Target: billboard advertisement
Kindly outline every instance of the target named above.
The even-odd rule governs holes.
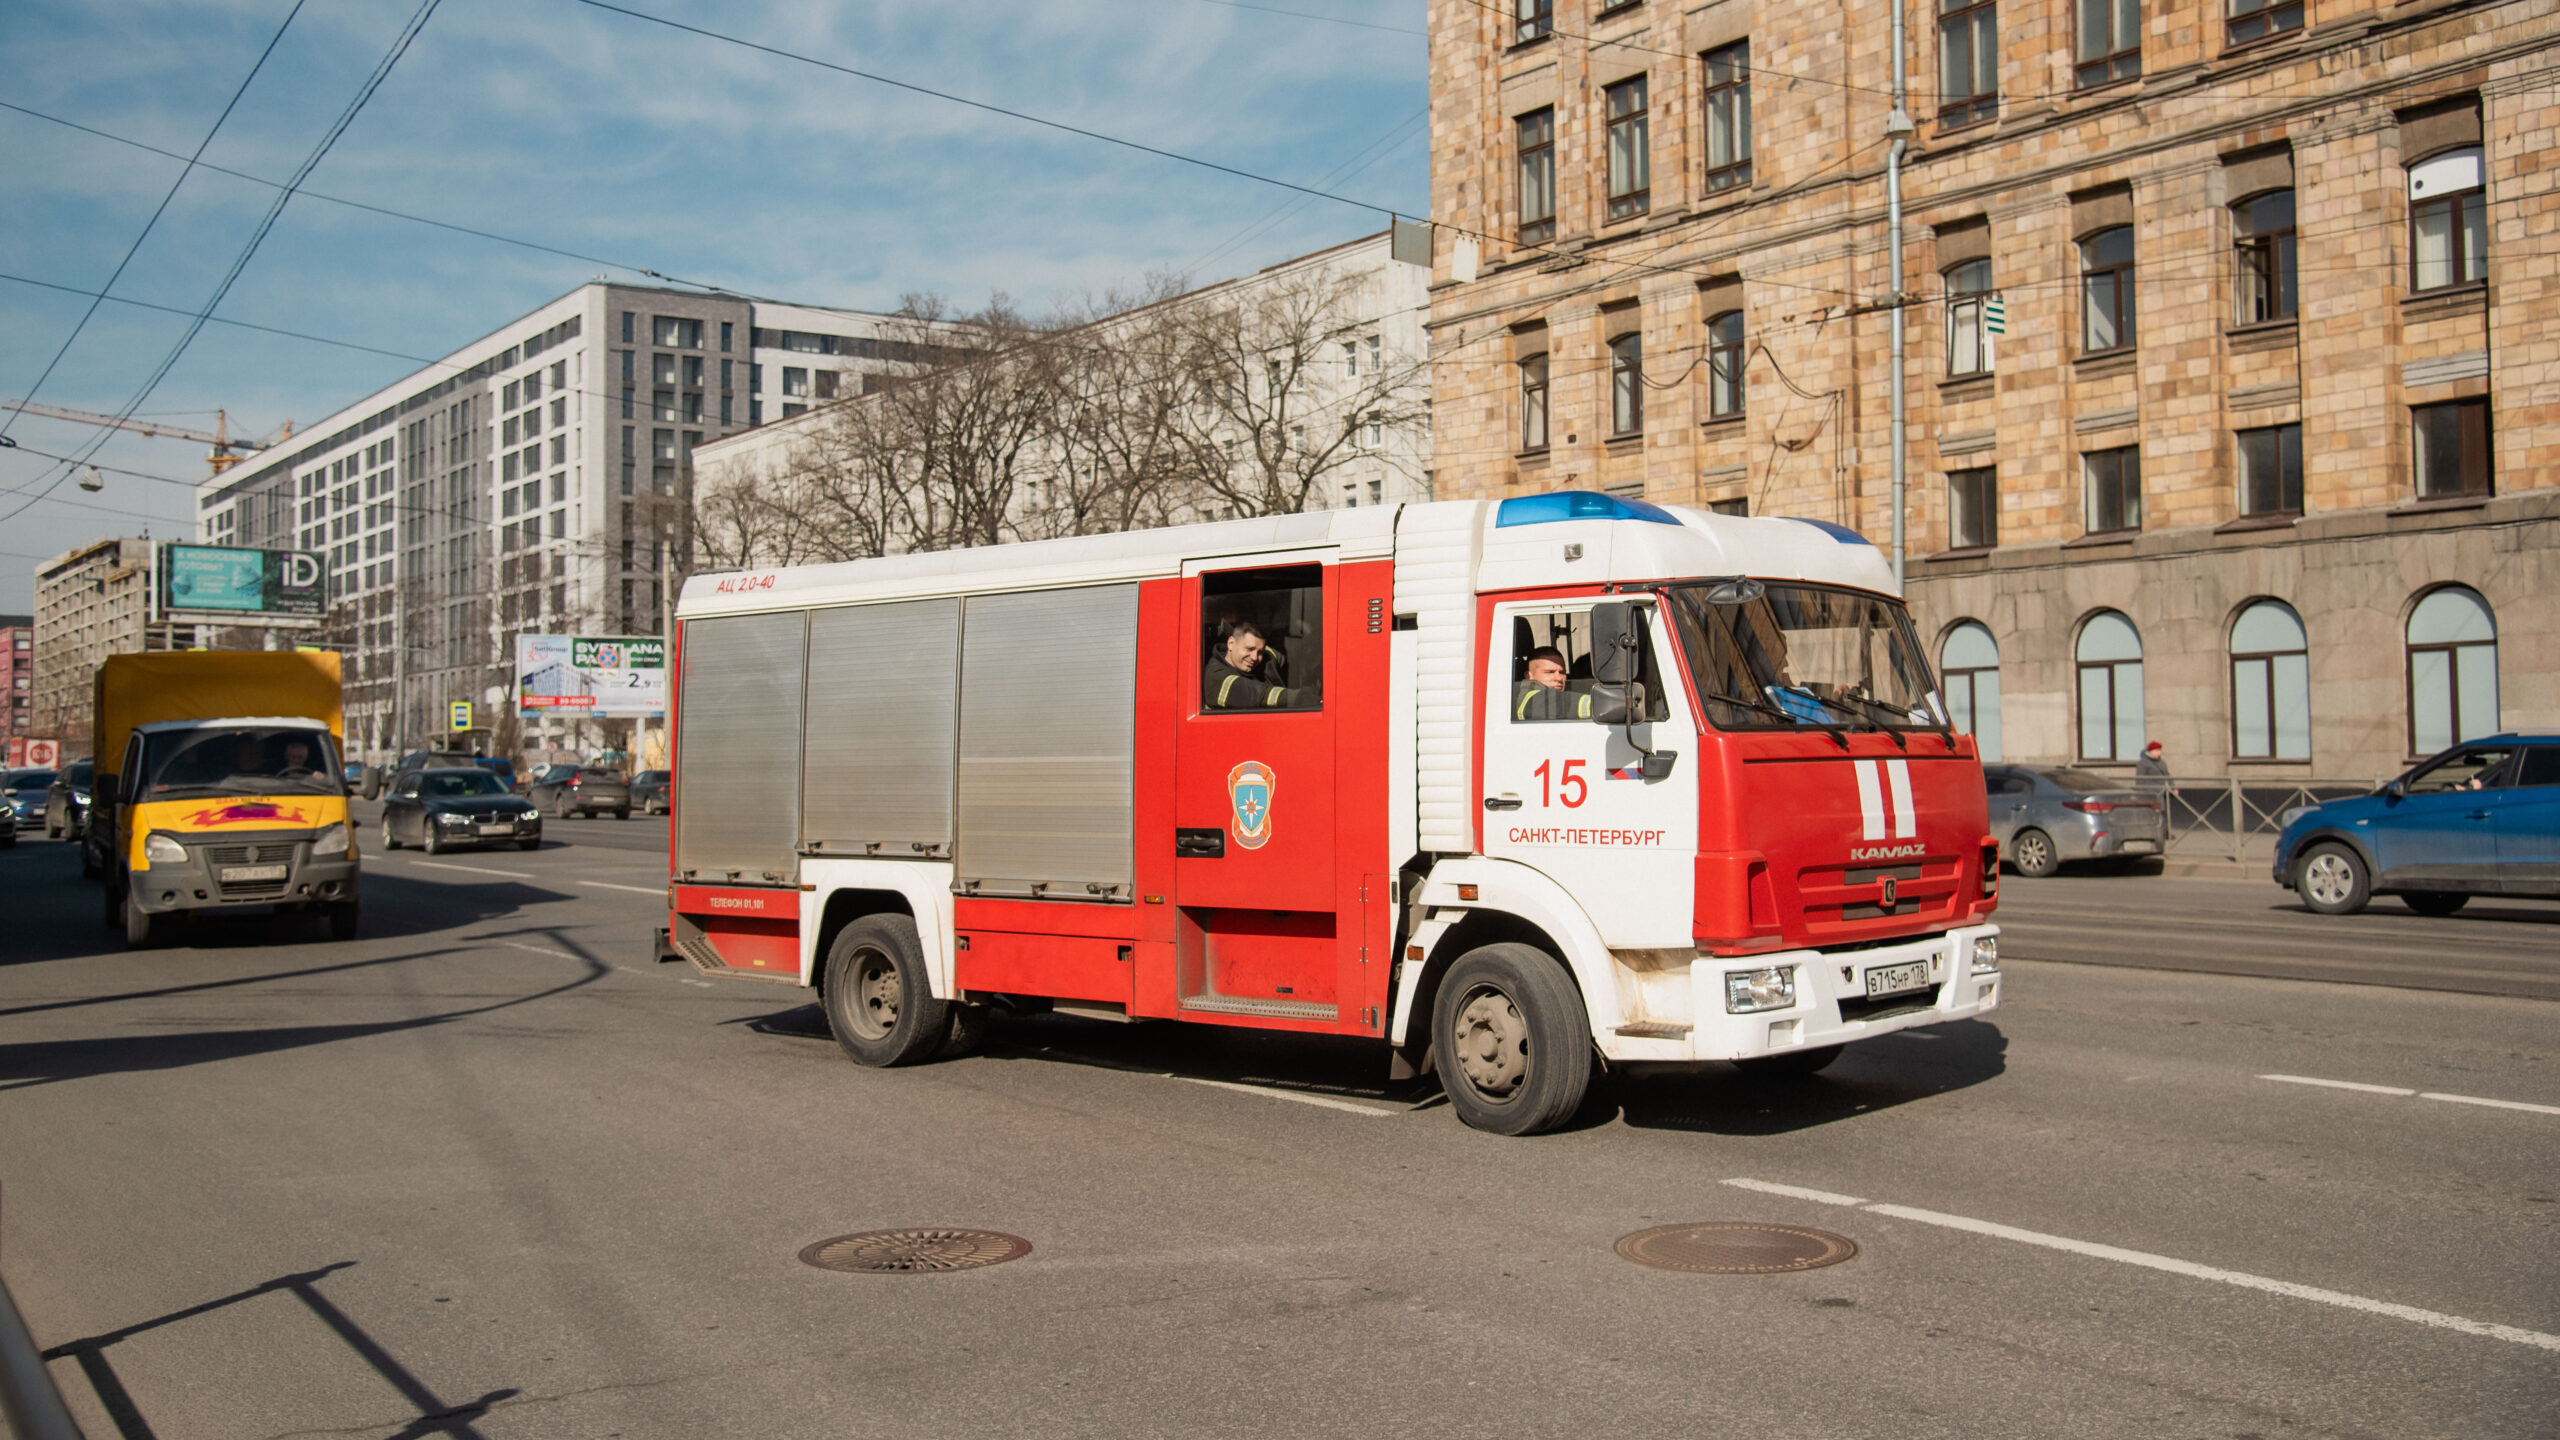
[[[159,601],[162,614],[217,614],[264,618],[320,619],[327,605],[325,557],[315,552],[265,550],[172,543],[160,548]]]
[[[6,763],[9,768],[27,768],[50,769],[59,768],[61,756],[61,741],[49,739],[11,737],[6,741]]]
[[[669,690],[665,641],[658,637],[577,637],[527,634],[518,637],[517,704],[519,717],[662,718],[666,713]]]

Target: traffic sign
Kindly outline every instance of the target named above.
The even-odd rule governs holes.
[[[2005,299],[1996,296],[1986,301],[1983,310],[1985,326],[1988,333],[1995,335],[2005,334],[2006,326]]]
[[[451,701],[449,705],[448,729],[455,732],[467,731],[473,729],[473,704],[468,701]]]

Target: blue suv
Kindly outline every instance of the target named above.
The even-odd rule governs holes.
[[[2361,910],[2376,893],[2395,894],[2422,915],[2450,915],[2476,894],[2560,899],[2560,732],[2513,732],[2462,743],[2421,763],[2370,794],[2289,811],[2275,850],[2274,879],[2319,914],[2351,914]]]

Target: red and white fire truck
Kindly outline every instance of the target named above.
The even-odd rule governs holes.
[[[1953,731],[1886,563],[1855,531],[1813,521],[1719,516],[1581,491],[1358,509],[693,578],[680,603],[670,910],[660,954],[714,973],[816,988],[841,1047],[865,1065],[917,1063],[976,1044],[990,1006],[1379,1038],[1400,1074],[1431,1066],[1467,1124],[1512,1135],[1553,1127],[1574,1113],[1596,1066],[1717,1062],[1809,1073],[1861,1038],[1987,1013],[1997,1002],[1996,857],[1973,740]]]

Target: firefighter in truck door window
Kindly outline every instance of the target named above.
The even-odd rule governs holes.
[[[1202,699],[1203,709],[1228,711],[1304,708],[1305,694],[1260,677],[1270,648],[1261,629],[1251,622],[1239,619],[1224,622],[1217,652],[1210,659],[1203,678]]]
[[[1526,658],[1524,678],[1517,683],[1513,699],[1514,722],[1540,722],[1590,719],[1592,711],[1592,695],[1567,689],[1568,667],[1562,651],[1552,645],[1534,648]]]

